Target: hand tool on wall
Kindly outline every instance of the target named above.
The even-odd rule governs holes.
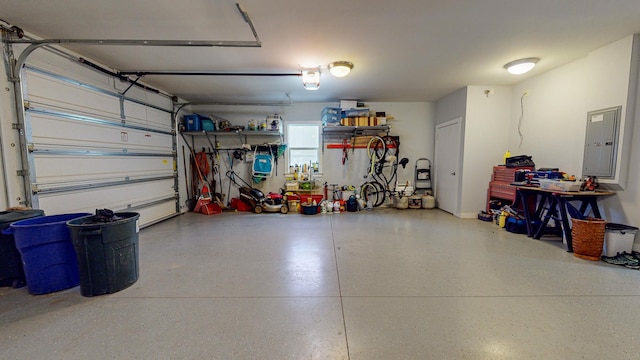
[[[184,172],[186,189],[187,198],[189,199],[191,198],[190,193],[188,182],[188,178],[186,160],[186,156],[184,144],[182,147],[183,163]]]
[[[349,143],[347,139],[345,137],[342,142],[342,165],[345,165],[346,161],[347,159],[348,161],[348,151]]]

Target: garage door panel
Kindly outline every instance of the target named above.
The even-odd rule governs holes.
[[[130,102],[132,101],[124,101],[124,113],[126,117],[127,123],[134,124],[141,127],[159,130],[159,131],[171,132],[171,114],[157,109],[148,107],[141,104]]]
[[[30,112],[32,142],[36,147],[65,149],[104,150],[123,152],[141,152],[163,154],[172,153],[172,135],[155,133],[136,129],[124,128],[118,124],[108,125],[78,120],[38,113]]]
[[[29,65],[42,69],[48,72],[56,73],[66,77],[82,79],[84,82],[96,87],[107,89],[115,89],[114,82],[118,83],[121,80],[116,80],[112,77],[96,70],[88,66],[69,66],[69,57],[53,56],[48,52],[34,51],[29,58]]]
[[[36,184],[71,183],[78,183],[91,180],[98,180],[111,181],[116,180],[154,178],[174,175],[173,159],[169,157],[160,158],[156,157],[151,158],[143,157],[101,157],[98,167],[95,163],[96,159],[90,156],[84,157],[80,156],[76,157],[66,156],[34,156],[35,166],[37,170],[36,177]]]
[[[169,200],[174,197],[173,180],[166,180],[104,188],[80,190],[76,191],[57,193],[43,194],[39,196],[40,207],[46,210],[46,214],[56,214],[68,212],[92,212],[96,209],[102,208],[106,208],[114,210],[121,210],[129,208],[144,208],[146,204],[162,201],[171,201],[173,205],[173,210],[167,214],[175,213],[175,200]]]
[[[120,118],[120,102],[116,97],[67,82],[47,76],[43,74],[27,71],[26,76],[28,96],[24,98],[29,101],[32,105],[49,105],[54,108],[67,109],[73,110],[85,114],[99,114],[106,117],[113,118]]]
[[[149,224],[155,223],[161,220],[168,218],[167,214],[175,213],[175,204],[172,202],[162,202],[162,203],[140,209],[134,210],[140,214],[140,222],[141,226],[145,226]]]

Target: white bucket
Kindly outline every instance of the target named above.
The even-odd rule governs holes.
[[[422,197],[419,195],[412,195],[414,196],[410,196],[408,200],[408,207],[412,209],[418,209],[422,208]]]
[[[414,187],[410,185],[408,186],[401,185],[397,185],[394,191],[400,195],[406,196],[410,196],[412,195],[414,191]]]
[[[427,209],[431,209],[435,207],[435,197],[431,195],[424,195],[421,200],[422,202],[422,208]]]

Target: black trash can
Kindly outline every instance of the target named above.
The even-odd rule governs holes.
[[[33,210],[16,210],[0,212],[0,286],[12,286],[17,289],[26,285],[25,275],[22,263],[22,259],[15,243],[15,239],[13,234],[3,234],[3,232],[8,229],[11,223],[22,220],[37,217],[44,216],[44,210],[35,209]]]
[[[88,297],[98,295],[115,293],[130,286],[136,282],[139,275],[138,255],[139,214],[132,212],[115,213],[114,221],[106,222],[96,221],[95,216],[88,216],[72,220],[67,222],[78,260],[81,294]]]

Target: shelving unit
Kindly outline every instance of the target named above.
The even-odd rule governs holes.
[[[184,136],[191,136],[191,144],[192,148],[196,137],[206,137],[207,140],[212,148],[216,148],[214,144],[218,141],[218,137],[223,137],[227,138],[232,137],[237,137],[240,143],[240,144],[263,145],[263,143],[257,144],[258,143],[252,144],[248,141],[251,138],[277,138],[280,144],[284,143],[283,133],[276,131],[256,131],[235,130],[231,131],[186,131],[180,133],[188,144],[188,142]]]
[[[362,135],[371,135],[382,132],[388,132],[390,127],[387,125],[380,125],[378,126],[324,126],[323,128],[322,135],[341,135],[348,134],[353,136]]]
[[[278,131],[257,131],[235,130],[232,131],[208,131],[186,132],[182,132],[184,135],[213,137],[217,142],[217,137],[232,137],[236,136],[244,143],[248,143],[248,137],[278,137],[281,142],[283,142],[283,134]]]
[[[387,125],[381,125],[377,126],[323,126],[322,133],[323,151],[327,142],[332,138],[338,139],[342,142],[342,139],[352,139],[361,136],[370,136],[377,135],[381,133],[386,133],[388,136],[390,127]]]

